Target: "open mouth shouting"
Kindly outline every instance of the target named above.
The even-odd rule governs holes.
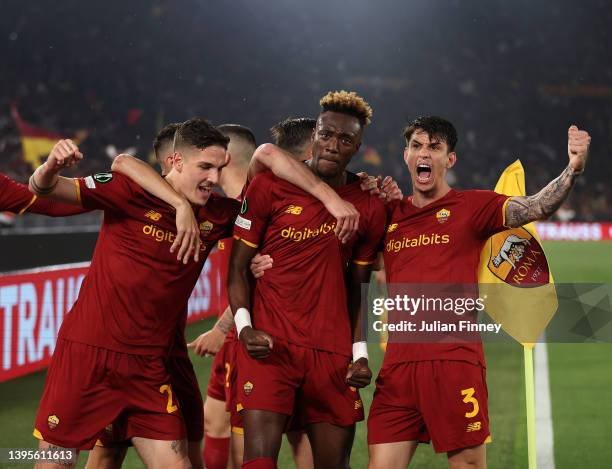
[[[417,164],[416,169],[416,179],[418,183],[422,184],[426,184],[432,182],[432,168],[430,163],[421,162]]]

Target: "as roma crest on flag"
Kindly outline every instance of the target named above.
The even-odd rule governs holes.
[[[535,287],[548,284],[550,280],[549,266],[542,247],[537,239],[528,231],[524,227],[504,231],[493,236],[490,241],[490,253],[488,263],[488,268],[497,278],[510,285],[518,287]]]

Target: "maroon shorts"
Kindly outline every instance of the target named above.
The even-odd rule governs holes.
[[[348,386],[344,380],[350,363],[350,358],[339,354],[307,348],[276,340],[271,355],[265,359],[255,359],[250,357],[241,342],[236,344],[236,357],[238,372],[236,395],[238,405],[247,410],[264,410],[293,416],[291,423],[292,429],[298,429],[310,424],[325,422],[340,426],[348,426],[364,419],[363,406],[357,390]]]
[[[461,361],[432,360],[427,361],[399,363],[383,366],[376,381],[376,388],[368,419],[368,445],[406,441],[433,442],[435,451],[439,453],[479,445],[490,440],[487,400],[486,371],[482,366]]]
[[[231,357],[233,341],[226,340],[219,351],[214,357],[212,365],[207,390],[207,395],[210,397],[227,403],[230,392],[229,380],[229,376],[232,366],[232,361]]]
[[[197,378],[191,361],[188,357],[171,357],[166,360],[167,368],[170,375],[171,384],[176,394],[185,423],[188,441],[194,442],[198,442],[202,440],[204,435],[204,420],[203,401]]]
[[[173,391],[169,374],[161,357],[127,354],[62,339],[58,339],[48,372],[35,424],[35,436],[55,445],[68,448],[91,449],[98,438],[106,433],[105,428],[120,416],[123,423],[122,436],[126,439],[137,437],[161,440],[178,440],[186,437],[185,425]]]
[[[204,429],[203,401],[196,375],[189,357],[171,357],[164,360],[170,376],[170,382],[185,421],[187,439],[191,442],[199,442],[203,439]],[[126,438],[127,427],[125,417],[122,415],[112,423],[106,426],[105,431],[99,438],[95,445],[105,447],[114,447],[131,446],[131,441]]]

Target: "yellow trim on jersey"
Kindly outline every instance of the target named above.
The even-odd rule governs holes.
[[[18,213],[19,216],[29,209],[36,200],[37,198],[36,194],[35,196],[34,194],[28,204],[21,209]]]
[[[243,239],[236,235],[233,235],[234,239],[241,241],[247,245],[248,246],[257,249],[258,247],[258,245]]]
[[[485,439],[484,444],[487,444],[492,443],[493,440],[491,435],[490,435]]]
[[[39,429],[34,428],[33,435],[36,438],[40,440],[44,440],[43,436],[42,435],[38,430]]]
[[[353,263],[360,265],[370,265],[374,264],[375,261],[367,261],[353,260]]]
[[[232,427],[231,430],[231,432],[236,434],[243,435],[244,435],[244,428],[240,427]]]
[[[97,439],[95,445],[96,446],[100,447],[104,447],[104,446],[103,442],[99,439]]]
[[[82,206],[82,202],[80,185],[78,179],[74,178],[76,179],[73,179],[76,189],[76,194],[77,200],[79,205]]]
[[[502,207],[502,223],[504,227],[509,228],[511,228],[506,225],[506,211],[507,205],[511,197],[508,197],[504,203]]]

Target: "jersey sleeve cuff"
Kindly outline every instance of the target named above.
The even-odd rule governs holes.
[[[236,235],[234,235],[233,238],[242,242],[248,246],[253,248],[256,249],[258,248],[258,245],[242,238]]]
[[[352,262],[358,265],[370,265],[374,264],[375,260],[370,261],[360,260],[353,260]]]
[[[511,228],[507,226],[506,213],[507,205],[511,198],[512,197],[508,197],[505,201],[502,206],[502,225],[507,228]]]

